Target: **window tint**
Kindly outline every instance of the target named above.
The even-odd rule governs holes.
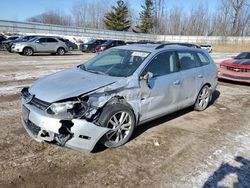
[[[155,57],[153,59],[148,65],[145,70],[144,73],[149,72],[153,73],[154,76],[160,76],[164,75],[178,71],[178,69],[176,57],[175,52],[164,52],[160,54],[159,54]]]
[[[202,65],[206,65],[210,63],[210,62],[209,58],[204,54],[199,52],[197,54],[196,52],[199,61],[201,64]]]
[[[47,41],[46,38],[42,38],[38,39],[39,42],[42,43]]]
[[[53,38],[47,38],[47,42],[53,43],[58,41],[57,40]]]
[[[192,54],[194,53],[188,52],[178,52],[178,54],[180,65],[181,70],[185,70],[193,68],[199,66],[199,65],[195,59],[194,55]]]

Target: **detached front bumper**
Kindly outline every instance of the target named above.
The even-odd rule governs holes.
[[[235,81],[247,83],[250,83],[250,72],[237,72],[228,70],[220,69],[219,69],[218,73],[218,77],[219,79],[223,79]]]
[[[98,126],[83,119],[74,119],[70,121],[59,119],[54,118],[45,112],[29,104],[24,103],[26,102],[22,98],[22,123],[24,127],[30,136],[37,141],[41,142],[42,141],[55,142],[62,146],[78,150],[88,151],[92,151],[94,147],[103,135],[107,133],[110,129],[103,127]]]

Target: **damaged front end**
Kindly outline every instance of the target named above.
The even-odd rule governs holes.
[[[98,125],[93,123],[97,110],[95,107],[91,107],[88,103],[88,97],[74,98],[69,99],[50,104],[50,103],[45,102],[38,99],[34,96],[30,94],[28,88],[24,88],[22,91],[22,119],[23,125],[31,137],[38,141],[45,141],[55,143],[59,145],[79,150],[89,151],[93,150],[94,147],[101,137],[109,131],[109,129]]]
[[[131,106],[135,110],[135,114],[137,114],[138,108],[138,92],[134,92],[136,87],[130,80],[123,80],[98,89],[84,94],[80,96],[61,100],[53,103],[48,103],[40,100],[30,93],[28,88],[24,88],[22,91],[22,110],[23,112],[22,117],[23,125],[31,137],[38,141],[45,141],[55,143],[59,145],[79,150],[92,151],[97,142],[111,129],[99,124],[98,119],[104,106],[109,103],[118,103],[125,100],[130,101],[126,104]]]

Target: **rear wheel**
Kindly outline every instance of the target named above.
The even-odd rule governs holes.
[[[59,55],[65,55],[65,51],[64,48],[58,48],[57,53]]]
[[[28,56],[32,56],[33,54],[33,50],[31,48],[27,47],[26,46],[23,50],[23,55]]]
[[[128,106],[121,104],[115,104],[111,105],[105,106],[100,116],[98,121],[101,125],[105,127],[110,128],[110,131],[109,131],[105,134],[101,140],[101,143],[105,145],[107,147],[113,148],[118,147],[126,143],[131,137],[133,133],[135,126],[135,117],[132,111]]]
[[[208,85],[205,85],[200,91],[197,97],[194,107],[194,109],[198,111],[202,111],[206,109],[210,101],[211,97],[211,91]]]

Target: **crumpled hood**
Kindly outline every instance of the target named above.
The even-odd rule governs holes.
[[[109,85],[118,81],[125,78],[113,77],[104,75],[96,74],[84,71],[79,68],[73,68],[71,69],[65,70],[45,77],[41,79],[36,82],[29,88],[29,92],[37,98],[43,101],[49,102],[50,103],[58,101],[64,99],[78,96],[105,86]]]

